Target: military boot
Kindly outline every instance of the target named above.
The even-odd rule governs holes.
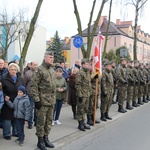
[[[87,115],[87,124],[90,124],[88,125],[93,126],[94,124],[94,122],[92,120],[91,115]]]
[[[138,103],[139,105],[143,105],[144,104],[141,99],[142,98],[138,98]]]
[[[123,113],[127,112],[124,110],[122,105],[118,105],[118,112]]]
[[[101,118],[99,118],[103,121],[107,121],[107,119],[105,117],[105,113],[102,113],[101,111]]]
[[[43,137],[38,137],[38,141],[37,146],[40,150],[47,150],[46,145],[45,145]]]
[[[143,101],[144,103],[148,103],[148,102],[145,97],[144,95],[143,97]]]
[[[105,118],[109,120],[113,120],[112,119],[108,114],[108,112],[105,112]]]
[[[147,100],[150,101],[149,95],[148,97],[147,95]]]
[[[82,121],[84,128],[89,130],[90,128],[91,130],[90,125],[86,124],[84,120],[82,120]]]
[[[82,131],[86,131],[82,122],[83,121],[78,121],[79,125],[78,124],[78,129]]]
[[[131,110],[134,108],[131,106],[130,105],[127,101],[126,108],[126,109]]]
[[[92,113],[91,118],[94,124],[94,113],[93,115]],[[99,120],[95,120],[95,121],[96,124],[100,124],[100,121]]]
[[[46,147],[52,148],[56,147],[49,141],[48,136],[45,135],[44,138],[44,140]]]

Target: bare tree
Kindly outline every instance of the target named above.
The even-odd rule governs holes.
[[[16,14],[11,15],[9,14],[8,13],[6,9],[4,9],[0,14],[0,21],[1,35],[0,35],[1,37],[0,44],[2,51],[2,57],[4,60],[7,59],[8,50],[11,44],[17,40],[18,40],[20,36],[21,36],[23,32],[19,32],[22,31],[26,32],[25,29],[26,23],[22,24],[22,22],[24,22],[23,18],[24,14],[27,10],[21,10]]]
[[[137,50],[136,52],[137,46],[137,27],[139,15],[139,12],[143,10],[145,3],[149,0],[130,0],[125,4],[128,5],[129,4],[134,6],[135,8],[135,15],[134,30],[134,36],[133,51],[133,59],[136,60],[137,60]]]
[[[112,2],[114,0],[110,0],[109,12],[108,25],[107,23],[106,33],[104,46],[103,57],[104,59],[106,55],[107,42],[108,40],[108,34],[110,23],[111,16]]]
[[[21,72],[22,72],[23,68],[23,63],[24,65],[25,60],[29,45],[33,35],[35,28],[36,22],[38,18],[40,11],[40,10],[43,0],[39,0],[37,5],[35,11],[33,18],[32,17],[31,21],[28,34],[27,35],[27,39],[26,37],[25,43],[23,47],[22,53],[21,54],[21,58],[19,64]]]
[[[91,29],[91,25],[94,11],[96,3],[96,0],[93,0],[93,3],[92,8],[90,14],[90,16],[88,24],[88,29],[87,44],[87,49],[86,51],[83,45],[81,48],[81,50],[84,58],[89,58],[90,54],[93,41],[94,36],[97,28],[98,27],[98,23],[102,12],[105,4],[108,0],[102,0],[102,2],[98,13],[97,16],[96,20],[93,27],[92,32]],[[82,35],[82,28],[80,16],[76,2],[76,0],[73,0],[74,10],[75,15],[76,17],[78,29],[77,29],[78,31],[78,33],[81,37]]]

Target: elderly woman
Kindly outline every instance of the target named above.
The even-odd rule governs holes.
[[[21,77],[18,73],[18,68],[19,68],[17,64],[13,63],[11,63],[8,67],[8,72],[4,78],[3,77],[1,81],[2,83],[2,87],[5,101],[6,100],[10,100],[12,103],[17,95],[17,90],[20,85],[22,85],[23,82]],[[9,108],[5,102],[3,106],[1,111],[1,115],[3,122],[3,136],[6,140],[10,140],[11,138],[11,125],[12,127],[12,135],[17,136],[17,132],[15,128],[15,123],[13,115],[13,109]]]

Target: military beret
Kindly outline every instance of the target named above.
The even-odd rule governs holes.
[[[139,63],[139,61],[138,60],[134,60],[134,63]]]
[[[110,61],[106,61],[104,64],[104,66],[111,65],[113,63]]]
[[[89,59],[85,58],[84,57],[81,61],[81,65],[83,63],[89,62]]]
[[[61,66],[56,66],[56,72],[59,71],[61,71],[62,73],[63,69]]]
[[[133,63],[133,61],[132,60],[128,60],[128,63]]]
[[[127,62],[127,59],[125,58],[121,58],[120,61],[123,62],[121,61],[126,60]]]
[[[50,55],[54,56],[54,52],[52,51],[47,51],[46,50],[45,55]]]
[[[102,63],[104,64],[104,63],[108,61],[108,59],[103,59]]]

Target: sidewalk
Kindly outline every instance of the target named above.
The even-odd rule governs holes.
[[[73,119],[72,111],[70,106],[66,104],[64,104],[61,112],[60,119],[61,125],[57,125],[53,126],[51,132],[49,136],[49,139],[53,142],[55,146],[54,150],[60,150],[63,145],[68,143],[86,134],[88,134],[93,131],[99,128],[103,128],[108,123],[110,123],[115,120],[122,116],[127,114],[140,108],[135,108],[135,109],[124,114],[119,113],[117,112],[118,106],[117,104],[112,105],[110,112],[110,116],[114,119],[112,121],[102,122],[99,124],[94,125],[96,126],[91,127],[91,130],[87,130],[86,132],[82,132],[77,129],[78,123],[77,121]],[[12,140],[6,141],[8,140],[3,139],[2,132],[1,128],[0,131],[0,149],[3,150],[7,149],[12,150],[36,150],[37,138],[35,134],[35,127],[31,128],[33,129],[28,129],[26,123],[25,128],[25,133],[26,137],[25,138],[25,142],[23,147],[18,146],[18,144],[14,142],[16,138],[17,137],[12,137]],[[97,114],[96,118],[99,119],[100,117],[100,111],[101,110],[97,109]],[[144,104],[146,105],[150,104],[148,103],[149,104]],[[145,106],[140,106],[143,107]]]

